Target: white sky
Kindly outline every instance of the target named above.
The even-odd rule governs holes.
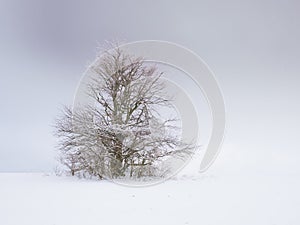
[[[300,5],[299,1],[163,1],[87,1],[42,1],[0,0],[0,77],[0,171],[48,171],[54,169],[55,139],[52,135],[53,130],[51,126],[62,104],[71,104],[78,83],[89,61],[95,59],[97,43],[103,44],[105,40],[115,40],[134,41],[146,39],[154,39],[170,41],[186,46],[201,56],[215,73],[224,94],[228,116],[226,136],[222,152],[211,170],[234,172],[239,171],[265,173],[300,173],[299,133],[300,121],[299,117],[300,51]]]

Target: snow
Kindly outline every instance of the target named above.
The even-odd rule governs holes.
[[[223,174],[215,175],[210,173],[198,174],[192,176],[180,175],[161,184],[142,188],[126,187],[108,181],[86,180],[73,177],[56,176],[52,174],[32,173],[0,173],[0,225],[9,225],[100,225],[140,224],[145,225],[201,225],[295,225],[300,223],[300,178],[299,174],[271,175],[253,175]]]

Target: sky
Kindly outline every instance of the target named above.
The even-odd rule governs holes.
[[[300,173],[299,131],[300,123],[299,88],[300,74],[300,2],[295,0],[275,1],[262,0],[258,1],[155,1],[105,1],[7,0],[0,0],[0,77],[0,172],[29,172],[52,171],[56,163],[55,158],[57,154],[55,148],[57,141],[53,135],[54,118],[59,114],[62,105],[71,105],[78,84],[88,64],[94,60],[98,49],[103,47],[106,40],[127,42],[143,40],[161,40],[173,42],[184,46],[194,51],[206,62],[215,74],[224,95],[227,114],[227,129],[221,153],[210,170],[216,173],[234,173],[238,172],[249,173]]]

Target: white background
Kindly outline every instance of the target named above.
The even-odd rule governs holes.
[[[239,171],[246,173],[300,173],[299,130],[300,63],[300,30],[300,1],[127,1],[42,1],[0,0],[0,24],[1,28],[0,43],[0,109],[0,171],[52,171],[55,164],[55,147],[56,141],[52,135],[54,119],[63,104],[71,105],[78,82],[88,64],[94,59],[99,45],[103,45],[105,40],[119,40],[127,42],[148,39],[156,39],[174,42],[186,46],[202,57],[215,73],[224,94],[227,111],[227,134],[221,154],[212,169],[233,173]]]
[[[190,224],[295,225],[299,224],[300,198],[299,194],[300,160],[299,142],[300,112],[299,102],[300,66],[300,2],[295,0],[209,1],[79,1],[0,0],[0,173],[0,224],[10,225],[73,224]],[[149,188],[133,189],[112,184],[106,181],[87,181],[63,177],[46,176],[55,166],[55,151],[56,139],[52,136],[54,120],[63,104],[71,104],[78,83],[89,62],[93,61],[97,52],[96,48],[107,40],[115,39],[127,42],[148,39],[171,41],[187,47],[202,57],[214,72],[224,94],[227,112],[227,130],[221,153],[211,168],[205,174],[198,174],[199,162],[198,158],[179,176],[163,184]],[[41,172],[41,174],[17,174],[4,172]]]

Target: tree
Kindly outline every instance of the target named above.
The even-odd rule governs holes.
[[[143,59],[134,57],[117,48],[107,52],[88,69],[94,74],[87,85],[88,92],[87,96],[93,99],[94,104],[83,106],[74,110],[67,108],[63,111],[62,117],[56,121],[56,134],[60,140],[59,144],[60,160],[70,171],[72,175],[87,175],[110,178],[118,178],[125,177],[138,178],[148,176],[163,176],[167,169],[159,164],[168,158],[173,157],[184,159],[191,154],[192,145],[182,142],[174,132],[178,128],[171,123],[176,119],[167,119],[162,117],[158,109],[171,107],[171,100],[164,97],[164,84],[161,79],[162,73],[158,72],[155,66],[146,65]]]

